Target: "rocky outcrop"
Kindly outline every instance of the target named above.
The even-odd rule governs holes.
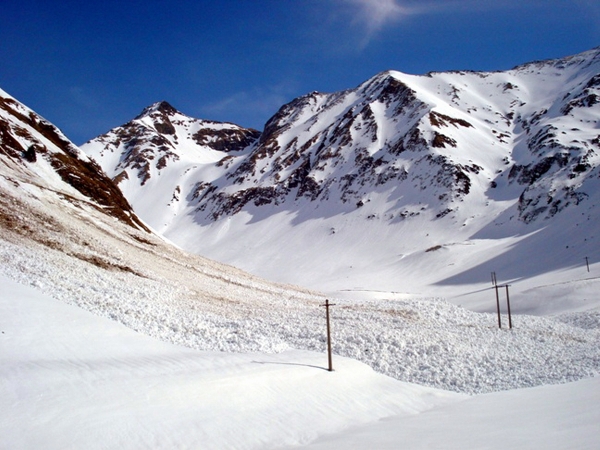
[[[44,177],[43,162],[47,163],[63,182],[77,191],[104,212],[136,228],[146,229],[145,225],[139,220],[120,190],[102,170],[99,164],[87,157],[61,133],[59,129],[8,95],[0,95],[0,156],[5,164],[11,163],[22,165],[25,171]]]
[[[600,105],[599,48],[574,57],[526,64],[505,72],[450,72],[413,76],[391,71],[382,72],[354,89],[329,94],[312,92],[283,105],[266,124],[262,133],[241,127],[189,118],[164,101],[147,107],[138,118],[94,140],[92,153],[121,184],[137,179],[140,187],[177,164],[191,144],[213,159],[209,177],[200,174],[181,196],[192,204],[199,223],[237,214],[245,209],[288,205],[292,202],[307,201],[316,205],[329,202],[345,205],[346,212],[366,204],[370,195],[393,191],[399,199],[383,217],[409,217],[420,203],[437,219],[460,212],[468,202],[485,208],[502,189],[517,190],[518,218],[525,223],[547,218],[587,198],[585,182],[597,172],[600,137],[596,130]],[[117,152],[118,158],[104,158],[103,153]],[[551,83],[554,89],[537,89]]]

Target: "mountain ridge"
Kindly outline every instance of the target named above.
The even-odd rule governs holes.
[[[36,181],[37,185],[45,189],[55,190],[65,196],[70,195],[75,202],[85,199],[100,210],[135,228],[148,231],[147,227],[140,221],[119,189],[104,173],[99,165],[93,160],[89,158],[77,147],[55,126],[22,104],[5,92],[0,89],[0,152],[3,164],[12,174],[13,183]]]
[[[369,285],[390,287],[387,272],[395,264],[403,270],[406,255],[455,242],[489,241],[494,236],[512,237],[540,231],[561,214],[560,222],[586,229],[584,239],[595,239],[595,233],[585,222],[567,220],[565,211],[578,212],[588,221],[597,218],[600,135],[596,129],[600,91],[600,47],[568,58],[523,64],[504,72],[474,72],[462,71],[409,75],[394,71],[381,72],[355,88],[328,94],[311,92],[282,106],[267,122],[262,132],[224,124],[209,126],[205,122],[173,113],[175,135],[160,132],[148,113],[82,146],[118,183],[141,216],[157,230],[183,247],[282,281],[298,283],[307,279],[298,273],[307,258],[325,274],[350,273],[348,268],[379,255],[373,263],[384,268],[381,280]],[[139,147],[152,156],[136,165],[123,166],[127,151],[116,137],[146,122],[148,134],[131,133]],[[227,135],[197,143],[192,137],[202,128],[203,137],[220,128],[231,130]],[[170,138],[177,157],[168,158],[158,142],[166,136],[177,137],[178,145]],[[334,263],[322,255],[321,247],[343,256]],[[457,276],[443,269],[434,284]],[[311,287],[324,287],[322,279]],[[391,255],[389,245],[400,250]],[[129,178],[118,177],[123,169]]]

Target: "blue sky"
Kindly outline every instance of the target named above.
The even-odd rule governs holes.
[[[138,1],[2,0],[0,7],[2,22],[0,29],[0,87],[61,128],[78,145],[131,119],[148,105],[164,99],[184,113],[194,117],[229,122],[260,129],[282,104],[311,91],[331,92],[354,87],[383,70],[391,69],[413,74],[449,70],[504,70],[526,62],[575,54],[600,45],[600,2],[594,0],[302,0]]]

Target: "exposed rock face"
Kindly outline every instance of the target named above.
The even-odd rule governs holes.
[[[162,173],[179,170],[187,182],[148,189],[147,195],[161,188],[172,193],[169,198],[188,203],[199,224],[234,215],[245,209],[266,207],[293,209],[292,202],[305,201],[315,204],[335,203],[347,212],[362,206],[384,192],[396,200],[378,217],[396,220],[429,211],[434,218],[460,215],[466,204],[484,208],[502,191],[519,192],[511,196],[518,203],[517,218],[526,223],[551,216],[586,199],[586,180],[597,178],[600,136],[597,131],[600,103],[600,49],[567,58],[526,64],[505,72],[488,73],[468,72],[431,73],[424,76],[413,76],[391,71],[377,75],[354,89],[330,94],[313,92],[285,104],[266,124],[262,133],[232,125],[188,118],[164,101],[146,108],[140,116],[83,146],[128,191],[137,191]],[[197,151],[195,164],[190,151],[193,146]]]
[[[24,174],[27,178],[40,179],[40,183],[53,181],[48,179],[49,175],[56,176],[55,184],[46,188],[62,189],[61,182],[73,188],[104,212],[136,228],[147,229],[133,212],[130,205],[116,185],[104,173],[99,165],[83,153],[64,136],[60,130],[4,92],[0,91],[0,156],[2,164],[9,166]],[[65,196],[69,191],[63,191]]]
[[[131,121],[95,139],[96,144],[100,143],[101,147],[95,146],[96,151],[92,156],[103,162],[105,154],[118,153],[118,162],[115,167],[105,167],[118,184],[129,177],[128,172],[138,178],[141,186],[145,185],[154,173],[158,174],[172,163],[181,159],[181,148],[190,147],[205,148],[223,153],[219,159],[223,159],[230,153],[239,152],[254,142],[261,135],[258,131],[239,127],[235,125],[195,119],[185,116],[163,100],[148,107],[141,114]],[[83,145],[89,151],[89,146]]]

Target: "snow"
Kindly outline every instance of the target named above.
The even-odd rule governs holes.
[[[2,278],[3,291],[0,300],[2,346],[0,372],[3,381],[1,389],[0,424],[2,447],[14,449],[115,448],[131,449],[140,448],[166,449],[181,448],[258,448],[304,444],[323,434],[336,433],[352,425],[369,423],[385,417],[411,415],[451,401],[461,400],[463,396],[399,382],[375,373],[365,365],[343,358],[336,358],[336,372],[324,370],[322,354],[293,350],[275,355],[252,353],[239,354],[196,351],[164,343],[136,333],[123,326],[52,299],[34,290]]]
[[[159,210],[145,218],[158,228],[166,220],[169,224],[167,237],[177,238],[277,280],[283,274],[317,290],[264,280],[239,269],[184,252],[160,236],[135,229],[101,213],[85,196],[65,185],[46,162],[27,163],[0,154],[0,285],[0,448],[116,448],[399,448],[597,448],[597,424],[600,418],[600,268],[596,210],[597,188],[575,217],[558,214],[549,226],[530,227],[510,221],[515,206],[500,195],[483,215],[478,204],[485,199],[484,184],[473,184],[477,201],[466,204],[456,217],[437,221],[419,191],[382,189],[361,193],[364,206],[350,211],[340,204],[297,202],[293,209],[249,206],[239,214],[218,220],[200,236],[190,224],[192,205],[174,201],[183,218],[169,222]],[[191,184],[195,165],[212,176],[218,173],[208,162],[217,154],[203,151],[204,163],[182,158],[176,167],[187,173],[181,178],[165,173],[166,199],[182,181]],[[502,329],[498,328],[489,270],[496,271],[500,284],[510,284],[513,329],[509,329],[502,294]],[[432,100],[448,98],[456,76],[414,77],[413,83],[439,83],[426,89]],[[354,93],[321,97],[311,108],[338,115],[356,100]],[[326,371],[324,301],[331,300],[334,372]],[[409,221],[367,219],[372,215],[392,210],[399,200],[416,216]],[[480,82],[496,85],[511,78],[493,73]],[[425,176],[427,168],[416,161],[412,172]],[[465,162],[477,154],[467,147],[460,159]],[[505,150],[495,148],[489,159],[499,161]],[[32,134],[52,151],[59,151],[40,135]],[[513,71],[531,74],[536,67],[526,65]],[[285,253],[276,245],[267,249],[267,242],[286,243]],[[311,121],[309,106],[299,116]],[[380,139],[393,129],[382,127]],[[315,129],[327,125],[314,119]],[[456,221],[466,224],[456,232]],[[589,270],[582,259],[590,256]],[[375,110],[381,122],[385,112]]]
[[[304,448],[319,449],[354,448],[359,449],[377,448],[381,450],[402,448],[414,450],[421,449],[528,449],[532,448],[555,449],[597,449],[598,443],[596,437],[600,420],[600,409],[597,404],[600,399],[600,377],[560,386],[548,386],[489,394],[473,397],[465,401],[451,403],[408,417],[393,417],[382,420],[375,424],[359,427],[331,436],[322,437]]]
[[[257,280],[249,280],[239,273],[198,270],[200,263],[180,253],[181,263],[167,263],[161,258],[121,246],[122,263],[145,275],[141,277],[130,273],[112,273],[89,264],[83,264],[59,252],[45,252],[0,241],[0,272],[16,280],[36,286],[67,302],[122,323],[135,330],[165,341],[201,350],[276,353],[292,348],[314,351],[324,351],[323,296],[282,287],[270,286]],[[513,315],[514,330],[506,330],[507,317],[502,318],[506,327],[498,330],[496,314],[471,312],[438,298],[369,299],[369,293],[355,294],[348,299],[338,298],[332,316],[334,323],[334,353],[362,361],[379,372],[400,380],[466,393],[478,393],[550,383],[561,383],[595,375],[600,367],[600,332],[594,328],[583,328],[568,319]],[[597,309],[579,314],[580,321],[595,323],[600,315]],[[144,259],[144,265],[132,262]]]
[[[277,354],[206,352],[166,343],[135,332],[119,324],[58,301],[2,276],[0,302],[0,398],[0,433],[3,448],[36,449],[178,448],[235,449],[272,448],[398,448],[399,443],[406,449],[449,448],[529,449],[596,448],[597,423],[600,419],[600,376],[562,385],[505,391],[472,397],[397,381],[379,374],[355,360],[334,356],[334,372],[326,371],[324,354],[291,349]]]
[[[368,291],[349,299],[331,298],[335,372],[326,371],[323,295],[302,289],[269,283],[237,270],[185,253],[150,235],[144,235],[80,204],[77,209],[52,194],[21,182],[12,211],[40,233],[36,242],[8,231],[0,238],[0,398],[0,435],[5,448],[262,448],[285,448],[314,445],[318,448],[386,448],[403,441],[408,449],[443,443],[445,448],[464,448],[470,442],[500,449],[509,441],[490,438],[504,428],[513,432],[516,448],[529,448],[540,441],[548,448],[565,448],[564,442],[576,442],[579,448],[594,448],[598,411],[598,369],[600,365],[600,315],[597,306],[552,317],[513,316],[514,329],[497,329],[495,314],[471,312],[440,299],[404,295],[392,300],[371,300]],[[87,262],[91,255],[129,270],[108,269]],[[589,295],[597,284],[589,279],[576,283]],[[4,199],[9,195],[12,184],[0,183]],[[40,208],[54,218],[32,213],[32,208]],[[555,292],[548,284],[544,293]]]
[[[188,251],[230,264],[267,279],[311,288],[335,297],[359,297],[370,291],[380,298],[391,299],[399,296],[440,297],[477,312],[494,312],[494,298],[489,289],[490,272],[496,272],[503,283],[510,283],[516,310],[535,315],[559,314],[577,304],[585,308],[589,295],[577,287],[580,279],[600,277],[600,245],[597,229],[599,194],[596,169],[574,176],[571,163],[561,168],[556,165],[530,186],[508,177],[512,169],[533,164],[560,151],[595,168],[598,158],[592,141],[597,137],[598,107],[579,108],[564,116],[559,110],[580,93],[599,66],[598,49],[560,61],[528,64],[509,71],[488,73],[464,72],[435,73],[419,76],[390,71],[376,76],[352,90],[329,94],[309,94],[284,106],[277,117],[281,132],[273,136],[280,146],[253,156],[252,148],[229,154],[227,164],[211,164],[203,154],[209,150],[201,146],[194,155],[191,131],[179,130],[179,161],[171,161],[142,186],[134,169],[129,168],[129,179],[120,183],[137,214],[164,236]],[[254,205],[252,200],[237,214],[226,212],[216,220],[212,213],[237,200],[251,187],[281,187],[289,175],[308,161],[311,177],[324,189],[315,202],[293,190],[269,204]],[[409,149],[394,154],[388,147],[417,129],[428,140],[437,132],[457,142],[457,147]],[[527,224],[519,218],[520,196],[543,208],[570,204],[562,211]],[[395,83],[402,83],[414,91],[414,99],[400,106],[402,95],[388,104],[376,99],[380,91]],[[568,301],[543,303],[544,286],[554,284],[556,275],[569,286],[562,290]],[[105,142],[97,139],[81,147],[114,176],[114,162],[99,153]],[[463,167],[470,181],[469,194],[457,195],[455,182],[444,167]],[[532,143],[541,131],[553,128],[556,141],[537,149]],[[429,112],[467,121],[471,127],[454,123],[432,125]],[[194,195],[198,182],[212,183],[215,192],[201,199]],[[378,185],[378,177],[383,169],[407,174]],[[363,152],[381,160],[371,167],[360,156]],[[590,274],[582,273],[584,257],[589,257],[592,267]],[[255,169],[236,173],[242,164],[251,162]],[[441,166],[430,163],[427,157],[442,159]],[[348,175],[357,177],[355,183],[342,182]],[[180,114],[181,124],[193,120]],[[172,200],[175,188],[180,189],[176,202]],[[568,193],[582,194],[576,202]]]
[[[33,186],[24,181],[6,183],[0,178],[1,199],[11,199],[11,213],[36,231],[35,240],[7,228],[0,239],[0,411],[0,440],[6,448],[258,448],[295,448],[314,444],[318,448],[387,448],[403,441],[408,449],[443,443],[446,448],[465,448],[465,442],[488,443],[494,424],[514,432],[515,448],[529,448],[540,441],[548,448],[564,448],[564,442],[576,442],[579,448],[593,448],[598,415],[597,386],[600,363],[600,317],[597,298],[589,299],[593,306],[549,317],[513,315],[514,329],[497,329],[495,314],[472,312],[441,299],[402,294],[391,300],[386,292],[382,299],[370,292],[353,292],[350,298],[332,298],[333,373],[326,370],[323,295],[297,287],[273,284],[226,266],[183,252],[152,235],[136,231],[82,203],[67,203],[52,191]],[[597,280],[589,279],[555,286],[579,286],[586,294],[597,292]],[[487,448],[505,448],[505,439],[492,441]],[[555,292],[549,283],[544,294]]]

